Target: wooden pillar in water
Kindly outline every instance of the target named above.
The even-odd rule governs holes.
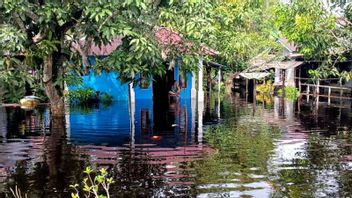
[[[309,98],[310,98],[309,94],[310,90],[310,85],[307,85],[307,91],[306,89],[307,98],[307,102],[309,102]]]
[[[218,72],[218,99],[217,110],[217,114],[219,120],[221,116],[220,115],[220,101],[221,85],[221,70],[219,67]]]
[[[248,80],[247,77],[245,81],[246,85],[246,89],[245,92],[246,102],[248,102],[248,92],[249,94],[248,89]]]
[[[316,95],[318,96],[320,93],[320,81],[318,78],[316,86]]]
[[[198,68],[198,95],[197,99],[198,117],[198,134],[197,139],[200,147],[202,147],[203,137],[203,118],[204,104],[204,100],[203,81],[203,58],[200,57],[199,59]]]
[[[218,89],[220,93],[221,85],[221,78],[222,78],[221,74],[221,70],[219,67],[218,74]]]
[[[199,58],[198,69],[198,102],[200,101],[204,101],[204,97],[203,84],[203,58]]]
[[[298,70],[299,74],[299,77],[298,82],[299,92],[301,93],[302,88],[301,87],[301,70],[300,66]]]
[[[129,107],[130,125],[130,136],[131,140],[130,144],[131,148],[134,148],[135,146],[135,93],[133,87],[133,83],[132,81],[129,85]]]
[[[208,65],[206,68],[207,74],[206,72],[207,78],[207,86],[206,101],[206,107],[209,108],[210,108],[211,101],[212,95],[212,82],[211,71],[211,67]]]
[[[332,104],[331,103],[331,87],[329,87],[328,90],[328,105]]]
[[[256,79],[253,79],[253,117],[255,115],[256,109]]]

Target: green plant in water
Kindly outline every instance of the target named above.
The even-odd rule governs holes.
[[[97,198],[110,198],[110,194],[109,189],[110,189],[110,185],[114,183],[113,178],[109,177],[108,178],[108,173],[106,169],[102,168],[98,171],[94,171],[91,167],[87,167],[83,172],[88,176],[82,180],[83,187],[78,184],[70,185],[70,187],[74,189],[75,192],[72,192],[71,195],[72,198],[80,198],[80,191],[84,191],[83,192],[84,197],[88,198],[92,197]]]
[[[112,102],[113,100],[113,96],[107,93],[103,93],[100,97],[100,102],[105,106],[109,106]]]
[[[95,91],[91,88],[80,88],[78,89],[72,90],[67,92],[66,95],[68,96],[70,103],[70,104],[74,104],[85,105],[94,104],[98,102],[98,101],[102,103],[103,105],[108,106],[112,103],[114,97],[107,93],[102,93]]]
[[[278,92],[278,95],[281,97],[285,97],[286,99],[293,100],[297,99],[300,95],[300,93],[298,89],[294,87],[290,86],[286,86],[284,89],[280,89]]]
[[[71,104],[76,104],[76,103],[80,104],[84,104],[88,103],[92,100],[98,97],[95,91],[91,88],[80,88],[78,89],[69,91],[68,94],[69,99]]]

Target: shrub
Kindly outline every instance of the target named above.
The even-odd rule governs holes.
[[[103,93],[100,97],[100,102],[104,105],[109,105],[111,104],[113,100],[113,96],[107,93]]]
[[[113,178],[109,177],[108,178],[108,174],[107,169],[103,168],[98,171],[93,170],[89,167],[88,167],[83,171],[87,176],[83,179],[82,184],[84,185],[80,186],[79,184],[70,185],[70,187],[74,189],[74,192],[71,193],[71,197],[74,198],[80,198],[80,193],[82,190],[83,197],[106,198],[110,198],[110,193],[109,191],[110,185],[114,183]]]
[[[89,105],[94,104],[98,104],[100,101],[103,105],[108,106],[112,103],[113,99],[113,97],[109,94],[104,92],[102,93],[98,92],[100,91],[95,91],[91,88],[80,88],[78,89],[72,90],[67,92],[66,94],[69,98],[70,104]]]
[[[69,91],[68,94],[69,99],[71,104],[86,104],[92,102],[92,100],[97,99],[97,93],[91,88],[80,88],[78,89]]]
[[[272,81],[268,81],[268,82],[265,83],[265,81],[263,84],[259,85],[256,87],[256,91],[262,94],[267,94],[265,95],[271,94],[274,90],[274,88],[271,82]]]
[[[288,99],[293,100],[297,99],[300,95],[300,93],[298,89],[294,87],[290,86],[286,86],[284,89],[280,89],[278,92],[278,94],[280,97],[284,97]]]

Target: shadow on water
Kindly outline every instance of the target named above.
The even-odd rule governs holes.
[[[351,134],[352,122],[351,108],[343,108],[323,105],[317,110],[306,100],[297,102],[289,101],[279,98],[252,97],[251,103],[235,94],[227,98],[207,97],[203,106],[191,100],[181,100],[172,104],[144,100],[136,101],[135,105],[130,105],[126,102],[115,102],[110,107],[98,106],[91,108],[71,108],[65,120],[55,120],[50,126],[47,109],[26,112],[15,108],[0,108],[0,196],[9,195],[9,188],[17,186],[31,197],[69,197],[69,185],[81,182],[84,176],[82,172],[86,166],[108,167],[116,182],[111,189],[113,197],[289,197],[345,197],[351,195],[352,184],[352,138]]]

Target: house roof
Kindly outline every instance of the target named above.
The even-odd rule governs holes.
[[[94,43],[93,42],[88,50],[88,55],[91,56],[106,56],[110,54],[119,47],[122,43],[122,37],[117,37],[110,42],[110,44],[104,45],[97,45]],[[79,42],[79,44],[77,43],[73,43],[73,48],[76,49],[80,46],[78,45],[84,46],[86,41],[85,39],[81,39]]]
[[[284,38],[279,38],[277,41],[288,50],[288,51],[293,52],[297,51],[297,46],[289,42],[288,39]]]
[[[272,68],[281,69],[289,69],[297,67],[303,64],[305,62],[301,61],[272,61],[270,62],[259,62],[262,64],[253,65],[245,71],[248,72],[255,72],[264,71]]]
[[[271,74],[268,72],[249,72],[247,73],[240,73],[239,75],[244,78],[249,79],[255,79],[259,80]]]
[[[291,69],[299,66],[305,62],[299,61],[275,61],[267,64],[266,63],[266,67],[269,68],[286,69]]]
[[[180,48],[181,51],[187,51],[192,48],[193,44],[190,42],[186,42],[182,35],[170,30],[170,29],[164,27],[160,27],[156,29],[155,34],[156,39],[160,45],[165,48],[163,52],[167,54],[168,50],[168,47],[173,47]],[[93,43],[88,51],[88,55],[91,56],[106,56],[110,54],[119,47],[122,43],[122,38],[124,37],[119,36],[121,37],[117,37],[110,42],[110,44],[104,45],[97,45]],[[201,54],[213,56],[217,55],[220,53],[215,50],[205,46],[201,46]],[[75,50],[80,45],[84,45],[86,41],[84,40],[86,39],[80,39],[79,44],[74,42],[73,47]]]

